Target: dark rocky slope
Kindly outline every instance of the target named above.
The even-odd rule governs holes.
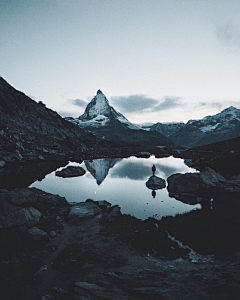
[[[240,137],[231,139],[198,147],[192,148],[186,151],[183,151],[178,155],[183,158],[187,158],[186,162],[189,165],[197,168],[200,170],[204,169],[205,167],[209,167],[218,172],[223,176],[230,180],[233,177],[238,177],[240,174]]]
[[[25,160],[40,160],[49,157],[56,156],[56,154],[73,155],[77,156],[78,153],[82,153],[90,150],[93,148],[107,148],[117,146],[100,140],[90,133],[68,122],[55,112],[45,106],[41,101],[38,103],[21,92],[16,90],[11,86],[0,76],[0,138],[0,149],[1,155],[0,160],[7,162],[11,162]]]

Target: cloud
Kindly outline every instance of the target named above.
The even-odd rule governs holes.
[[[74,100],[69,99],[68,101],[72,104],[78,106],[86,108],[84,107],[86,107],[88,103],[86,101],[79,99],[72,99]]]
[[[142,180],[146,179],[152,175],[151,172],[151,167],[145,166],[139,163],[129,162],[125,162],[127,163],[123,164],[118,168],[113,170],[111,174],[112,177],[123,178],[128,178],[134,180]]]
[[[219,40],[223,45],[228,46],[240,48],[240,27],[230,22],[228,22],[223,24],[217,28],[217,36]]]
[[[153,112],[158,111],[175,108],[176,107],[182,105],[181,100],[183,99],[179,97],[164,97],[163,100],[159,100],[147,97],[145,95],[137,94],[136,95],[124,96],[115,97],[111,97],[111,101],[112,105],[117,107],[120,111],[125,112],[131,113],[142,112]]]
[[[112,102],[113,106],[117,106],[120,109],[125,112],[139,112],[143,110],[148,109],[157,104],[158,104],[158,100],[152,99],[154,98],[149,98],[144,95],[137,95],[139,94],[135,95],[114,97],[111,97],[111,104]]]
[[[206,110],[207,109],[222,110],[230,106],[235,106],[233,107],[239,108],[240,106],[240,101],[228,100],[224,100],[226,101],[219,102],[215,101],[209,102],[200,102],[195,104],[193,108],[196,109],[202,109]]]
[[[209,108],[218,109],[222,109],[223,105],[223,103],[217,102],[200,102],[196,104],[195,107],[195,108],[202,109],[211,109]]]
[[[170,109],[184,105],[181,102],[181,98],[179,97],[165,97],[164,101],[156,106],[154,109],[156,112],[156,110],[158,111]]]
[[[75,113],[68,111],[58,111],[58,115],[59,113],[61,117],[62,115],[63,119],[65,117],[74,117],[74,118],[78,116],[78,114],[77,116],[75,111]]]

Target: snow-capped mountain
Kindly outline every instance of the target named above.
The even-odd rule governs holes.
[[[157,123],[151,126],[149,130],[154,131],[160,132],[161,133],[165,136],[169,136],[171,135],[186,125],[182,122],[178,123]]]
[[[87,106],[85,110],[84,114],[77,118],[65,118],[70,122],[74,123],[80,127],[93,127],[97,128],[109,125],[112,121],[116,120],[120,122],[126,126],[127,128],[134,129],[139,129],[139,127],[138,126],[133,124],[127,120],[127,118],[120,113],[118,112],[111,106],[110,105],[108,100],[101,90],[98,90],[96,95]]]
[[[140,145],[143,147],[162,146],[172,146],[173,144],[170,140],[161,134],[155,131],[147,131],[142,129],[139,125],[130,123],[125,116],[118,112],[110,105],[108,100],[101,90],[98,90],[96,95],[87,106],[84,113],[79,117],[74,119],[70,117],[64,118],[70,122],[71,122],[80,127],[86,128],[98,136],[102,138],[118,142],[122,142],[130,144]]]
[[[186,124],[182,123],[168,124],[158,123],[152,126],[150,130],[155,130],[161,133],[177,144],[191,147],[203,145],[221,141],[233,138],[240,136],[240,110],[232,106],[228,108],[217,114],[212,116],[208,116],[202,119],[198,120],[189,120]]]

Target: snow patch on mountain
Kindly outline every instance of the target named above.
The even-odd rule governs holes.
[[[82,121],[78,119],[75,119],[65,118],[69,121],[80,127],[86,127],[90,126],[95,127],[106,126],[109,122],[110,121],[109,118],[103,115],[100,114],[95,117],[91,119],[86,121]]]
[[[200,128],[200,129],[202,132],[206,132],[211,131],[217,128],[219,124],[220,125],[222,123],[218,123],[214,125],[208,125]]]

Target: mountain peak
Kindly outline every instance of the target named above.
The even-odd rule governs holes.
[[[99,89],[98,88],[97,95],[99,94],[103,94],[103,92]]]
[[[226,111],[225,112],[233,111],[237,111],[240,109],[235,108],[237,107],[231,106],[227,108],[222,111],[222,112]]]
[[[79,117],[79,120],[86,121],[88,121],[96,118],[99,119],[103,119],[106,121],[105,117],[106,118],[109,118],[110,116],[110,110],[111,112],[110,106],[108,100],[99,88],[96,95],[87,106],[83,115]]]

